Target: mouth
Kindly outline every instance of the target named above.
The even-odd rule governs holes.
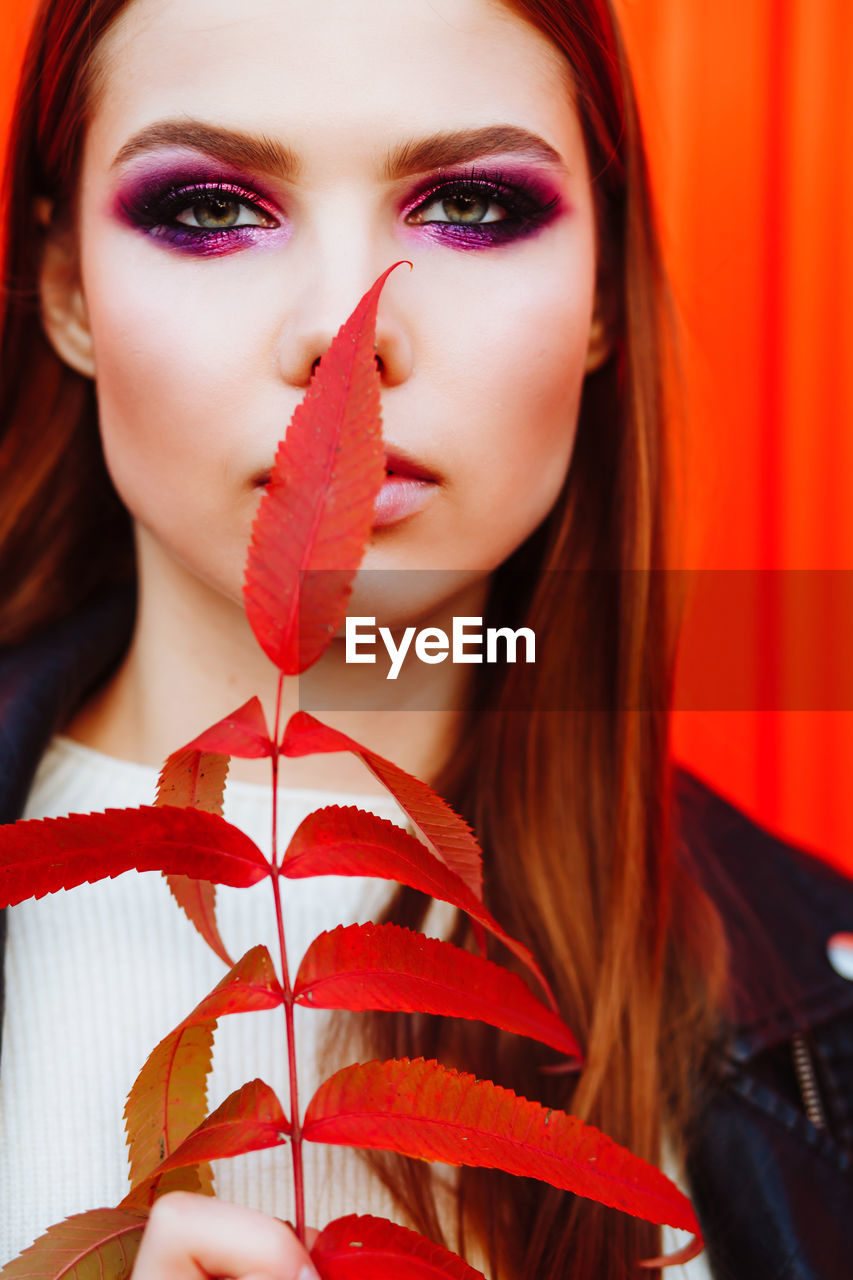
[[[440,486],[440,476],[396,446],[385,450],[385,480],[375,500],[373,526],[374,530],[395,523],[414,514],[425,506],[433,493]],[[267,468],[253,477],[252,484],[254,488],[266,489],[271,480],[271,469]]]
[[[377,530],[397,523],[415,514],[425,507],[439,486],[439,477],[425,465],[419,462],[403,451],[395,447],[386,449],[385,459],[386,477],[375,502],[373,516],[373,529]]]

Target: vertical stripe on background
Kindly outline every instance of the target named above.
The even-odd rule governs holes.
[[[853,569],[853,429],[853,168],[853,80],[848,71],[853,42],[853,7],[845,0],[760,0],[687,6],[680,0],[617,0],[633,60],[661,203],[669,263],[685,330],[689,477],[692,493],[684,564],[712,568]],[[682,712],[675,717],[675,744],[678,756],[770,825],[853,870],[853,810],[846,800],[853,752],[853,713],[841,709],[756,712]],[[799,691],[793,674],[805,655],[814,667],[814,690],[829,702],[846,688],[845,603],[818,580],[810,586],[770,577],[764,586],[758,639],[756,701],[779,705]]]

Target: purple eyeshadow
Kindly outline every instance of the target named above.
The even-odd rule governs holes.
[[[409,226],[424,226],[431,239],[463,249],[478,249],[511,243],[537,233],[564,209],[564,202],[558,191],[527,171],[498,173],[472,168],[463,173],[430,180],[406,206],[406,219],[436,201],[450,201],[461,196],[466,199],[473,197],[489,205],[493,202],[501,206],[506,214],[503,218],[486,222],[457,223],[441,220],[409,223]]]
[[[263,243],[271,233],[289,238],[290,229],[284,225],[276,202],[253,178],[250,185],[223,166],[201,156],[193,160],[181,159],[130,174],[114,200],[114,212],[122,221],[178,252],[204,257],[218,256]],[[482,250],[510,244],[538,233],[566,208],[565,200],[553,184],[526,169],[511,168],[509,172],[473,167],[430,175],[399,209],[410,233],[419,226],[430,241],[464,250]],[[263,222],[221,227],[192,226],[177,220],[177,216],[195,208],[215,205],[249,209]],[[471,201],[484,203],[487,212],[494,203],[502,209],[503,216],[491,221],[454,222],[442,219],[417,220],[417,215],[436,203],[444,203],[444,213],[454,200]]]
[[[169,166],[131,178],[119,192],[114,200],[114,213],[123,221],[171,247],[200,256],[220,255],[256,241],[281,225],[272,199],[255,189],[251,189],[240,180],[226,175],[221,167],[201,162]],[[196,227],[175,221],[177,215],[199,205],[214,202],[246,207],[266,220],[266,225],[251,224],[219,228]]]

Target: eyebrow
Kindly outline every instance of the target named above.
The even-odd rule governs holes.
[[[268,136],[243,133],[193,120],[166,120],[147,126],[122,145],[110,168],[115,168],[137,155],[157,147],[170,146],[190,147],[237,168],[248,168],[292,181],[300,175],[303,166],[294,151]],[[559,152],[539,136],[518,126],[502,124],[435,134],[398,145],[387,154],[382,171],[383,179],[390,181],[438,168],[455,165],[491,154],[519,154],[565,171],[566,166]]]

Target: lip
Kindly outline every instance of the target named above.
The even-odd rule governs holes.
[[[397,446],[386,448],[384,456],[386,475],[400,481],[412,479],[434,485],[440,483],[441,477],[425,465],[419,462],[407,452]],[[271,467],[254,474],[251,483],[254,488],[264,488],[269,484],[271,477]]]
[[[386,472],[391,475],[437,483],[439,476],[424,465],[420,463],[409,454],[396,446],[392,448],[387,448],[385,454],[385,462]]]
[[[426,504],[438,487],[435,480],[397,473],[388,473],[375,502],[373,516],[373,528],[377,529],[397,522],[420,511]]]

